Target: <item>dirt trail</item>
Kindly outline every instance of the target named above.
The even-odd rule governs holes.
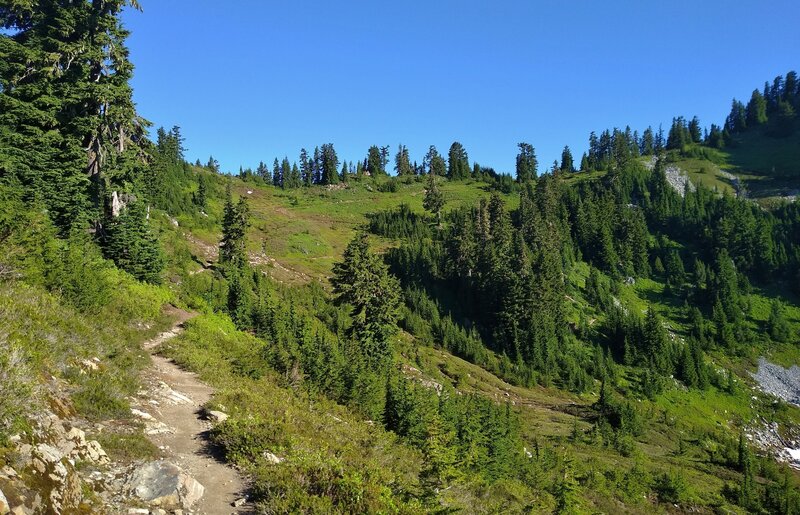
[[[212,388],[200,381],[196,374],[181,369],[173,362],[155,353],[159,345],[176,336],[182,331],[182,324],[194,315],[178,310],[172,310],[177,319],[174,327],[145,343],[144,347],[152,353],[152,365],[143,372],[143,380],[146,386],[146,395],[139,399],[148,438],[163,451],[165,459],[184,469],[205,488],[204,494],[191,512],[200,515],[227,515],[233,513],[249,513],[253,507],[246,505],[234,507],[234,502],[245,497],[247,485],[237,471],[223,462],[210,444],[207,437],[211,424],[200,417],[201,406],[209,400],[214,392]]]

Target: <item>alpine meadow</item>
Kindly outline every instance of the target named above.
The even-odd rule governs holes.
[[[297,61],[290,74],[279,65],[269,75],[309,104],[319,95],[331,110],[314,119],[261,118],[243,133],[269,126],[291,138],[296,124],[321,138],[283,149],[265,140],[254,163],[233,164],[226,125],[209,117],[156,125],[145,118],[133,67],[140,62],[127,20],[142,24],[155,0],[0,0],[0,515],[64,514],[396,513],[535,514],[800,514],[800,112],[800,81],[787,61],[777,77],[757,77],[732,100],[718,96],[711,106],[728,114],[713,123],[691,113],[672,113],[669,119],[568,135],[563,124],[528,115],[524,124],[544,126],[560,139],[555,163],[542,163],[537,142],[506,141],[510,153],[494,169],[474,159],[492,153],[478,141],[485,110],[459,97],[457,84],[440,97],[475,118],[474,127],[453,133],[438,112],[418,116],[419,133],[442,132],[450,146],[360,140],[353,123],[326,125],[340,89],[325,90],[333,63]],[[232,106],[294,102],[268,95],[240,98],[233,85],[256,72],[219,52],[207,52],[195,76],[160,75],[152,89],[186,89],[186,97],[167,100],[206,114],[210,105],[195,99],[195,88],[222,88]],[[311,21],[295,19],[295,38],[279,42],[277,21],[254,41],[226,33],[226,53],[310,46]],[[182,3],[188,20],[169,20],[201,30],[200,15],[211,3]],[[390,73],[437,88],[436,79],[399,64]],[[284,7],[229,2],[225,10],[268,14]],[[385,80],[363,69],[352,82],[379,91]],[[193,142],[200,126],[220,134],[219,148]],[[415,94],[395,89],[401,109],[417,114]],[[453,79],[493,87],[480,68]],[[497,86],[497,131],[503,133],[505,86]],[[578,90],[567,88],[549,101],[567,107]],[[498,17],[487,20],[486,48],[503,45],[492,38]],[[739,56],[737,72],[749,78],[752,56]],[[204,36],[232,30],[223,16]],[[798,38],[775,35],[796,57]],[[181,52],[165,48],[161,60],[182,60]],[[416,53],[413,33],[398,48]],[[241,75],[221,77],[223,66],[236,66]],[[615,116],[635,116],[623,104]],[[337,150],[359,145],[355,155]],[[583,146],[562,144],[577,136]],[[355,61],[342,53],[343,68]]]

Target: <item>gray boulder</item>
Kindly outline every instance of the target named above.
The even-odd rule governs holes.
[[[134,470],[127,483],[132,495],[153,506],[168,509],[189,509],[204,495],[204,487],[184,471],[175,465],[163,460],[158,460],[147,464]]]

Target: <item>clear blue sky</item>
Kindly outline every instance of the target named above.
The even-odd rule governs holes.
[[[394,1],[141,0],[144,12],[126,11],[124,21],[133,32],[129,42],[136,69],[133,86],[140,113],[158,126],[181,125],[191,159],[207,160],[212,153],[227,172],[284,156],[296,161],[300,149],[333,142],[341,159],[362,160],[370,145],[408,145],[412,159],[420,161],[431,143],[445,155],[454,139],[463,143],[473,161],[513,173],[517,142],[533,143],[542,168],[560,156],[564,144],[570,145],[577,160],[586,148],[589,131],[628,125],[635,129],[668,124],[675,115],[698,115],[703,125],[723,122],[734,96],[746,101],[754,88],[792,69],[800,70],[800,3],[795,0],[634,1],[436,0]]]

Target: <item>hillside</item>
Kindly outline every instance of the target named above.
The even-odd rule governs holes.
[[[48,513],[558,513],[747,513],[787,515],[800,512],[800,208],[795,198],[799,88],[793,71],[754,94],[747,106],[736,100],[726,124],[703,130],[698,119],[675,118],[668,134],[616,129],[591,134],[579,167],[568,146],[550,169],[540,168],[533,145],[519,142],[515,177],[476,164],[457,140],[442,154],[432,145],[419,165],[400,144],[391,174],[388,147],[371,146],[354,162],[340,158],[332,142],[299,152],[299,165],[286,159],[228,175],[212,156],[206,164],[188,162],[180,127],[147,132],[148,123],[137,114],[130,84],[132,72],[120,11],[137,1],[51,3],[13,2],[0,8],[0,270],[0,515]]]

